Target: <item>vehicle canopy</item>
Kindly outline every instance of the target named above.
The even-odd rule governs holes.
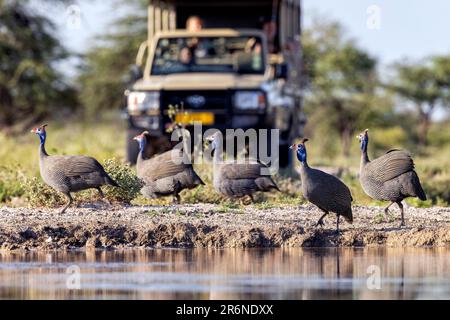
[[[153,43],[156,35],[179,29],[185,29],[187,20],[191,17],[195,16],[200,18],[202,22],[202,29],[222,28],[243,29],[257,29],[263,31],[266,37],[267,50],[270,54],[270,64],[288,63],[290,67],[288,71],[287,87],[288,91],[295,95],[301,96],[300,85],[301,49],[300,37],[301,31],[301,0],[219,0],[215,1],[209,0],[149,0],[148,11],[148,40],[141,46],[135,63],[142,66],[143,62],[149,60],[144,58],[146,50]]]
[[[177,29],[184,29],[188,18],[194,16],[198,16],[202,21],[205,28],[213,28],[262,29],[267,28],[266,31],[273,34],[273,52],[278,52],[284,46],[295,39],[301,32],[301,11],[300,0],[231,0],[227,1],[195,0],[184,0],[180,1],[174,0],[149,0],[148,13],[148,22],[149,38],[153,37],[156,32]]]

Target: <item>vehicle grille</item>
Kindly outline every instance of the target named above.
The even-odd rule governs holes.
[[[180,110],[183,106],[183,110],[187,112],[201,112],[206,111],[215,113],[215,123],[211,127],[220,128],[218,127],[229,128],[231,124],[232,117],[231,92],[226,90],[176,90],[161,91],[161,106],[163,117],[163,123],[165,124],[170,122],[167,112],[170,105],[177,106]],[[204,104],[200,105],[191,104],[189,97],[193,97],[204,97]],[[206,125],[204,129],[208,128]]]
[[[162,105],[163,109],[167,109],[169,105],[178,105],[179,109],[183,104],[184,110],[220,110],[224,112],[228,112],[231,108],[231,95],[229,91],[225,90],[203,90],[199,91],[190,90],[186,91],[163,91],[162,96]],[[204,104],[195,104],[195,101],[202,100],[204,99]],[[194,103],[191,101],[194,100]]]

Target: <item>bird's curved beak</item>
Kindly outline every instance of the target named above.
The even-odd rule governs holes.
[[[134,139],[132,140],[139,141],[141,137],[139,135],[132,138]]]
[[[295,144],[294,144],[290,146],[289,149],[294,150],[295,150],[296,146]]]
[[[37,128],[34,128],[30,130],[30,132],[36,134],[37,132]]]

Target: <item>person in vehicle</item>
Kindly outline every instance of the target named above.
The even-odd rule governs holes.
[[[192,54],[190,48],[186,47],[185,47],[180,50],[180,59],[179,57],[180,62],[184,65],[190,65],[194,63],[193,55]]]
[[[262,64],[263,62],[261,59],[262,46],[260,42],[260,41],[255,38],[251,37],[247,42],[244,50],[247,54],[251,55],[250,67],[254,70],[258,70],[262,68]]]
[[[193,32],[197,32],[203,29],[203,22],[201,18],[197,16],[190,16],[186,21],[186,29],[189,31]]]
[[[204,55],[204,51],[200,47],[199,39],[194,37],[187,44],[187,46],[180,50],[180,60],[183,64],[187,65],[194,64],[196,57]],[[191,32],[200,32],[203,28],[203,22],[201,18],[197,16],[190,16],[186,21],[186,29]]]

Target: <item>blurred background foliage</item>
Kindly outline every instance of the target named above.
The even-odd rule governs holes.
[[[72,111],[78,107],[77,93],[74,87],[69,85],[62,73],[57,70],[56,64],[67,58],[69,54],[55,35],[55,26],[47,17],[37,14],[29,8],[28,1],[16,1],[0,0],[0,125],[3,130],[10,129],[16,125],[21,125],[22,129],[34,122],[39,121],[50,115],[56,110],[60,112],[64,110]],[[60,3],[65,1],[56,1],[46,0],[49,2]]]
[[[146,39],[146,0],[135,0],[124,3],[117,1],[116,10],[127,10],[129,15],[113,21],[108,33],[96,36],[93,45],[81,58],[78,75],[75,79],[68,79],[57,66],[75,54],[66,49],[55,35],[55,25],[46,17],[31,10],[29,1],[0,0],[0,202],[11,202],[26,192],[19,182],[19,175],[38,176],[37,145],[36,137],[25,133],[34,123],[49,122],[48,152],[63,154],[89,154],[101,160],[124,157],[125,123],[119,116],[130,66],[134,61],[140,43]],[[309,155],[311,165],[340,168],[341,177],[350,185],[358,203],[371,203],[363,193],[357,180],[360,150],[354,135],[368,127],[371,135],[370,152],[373,158],[393,148],[409,149],[414,154],[419,174],[432,203],[446,205],[450,203],[450,119],[432,120],[437,108],[448,108],[450,104],[450,55],[425,57],[419,61],[400,61],[389,67],[390,74],[386,75],[372,54],[358,45],[338,22],[319,17],[303,34],[304,60],[303,77],[305,92],[304,104],[308,120],[306,135],[310,138]],[[195,196],[185,195],[186,202],[201,196],[203,201],[208,201],[209,190],[200,189]],[[286,190],[295,184],[282,180]],[[57,4],[62,1],[46,0]]]
[[[130,15],[118,19],[113,22],[109,33],[98,36],[95,40],[95,45],[85,54],[78,82],[80,85],[79,97],[83,110],[84,115],[90,118],[96,115],[100,115],[100,112],[123,107],[123,92],[130,73],[130,65],[134,63],[140,44],[147,39],[147,1],[143,0],[135,0],[124,3],[117,1],[118,10],[126,10],[131,12]]]

